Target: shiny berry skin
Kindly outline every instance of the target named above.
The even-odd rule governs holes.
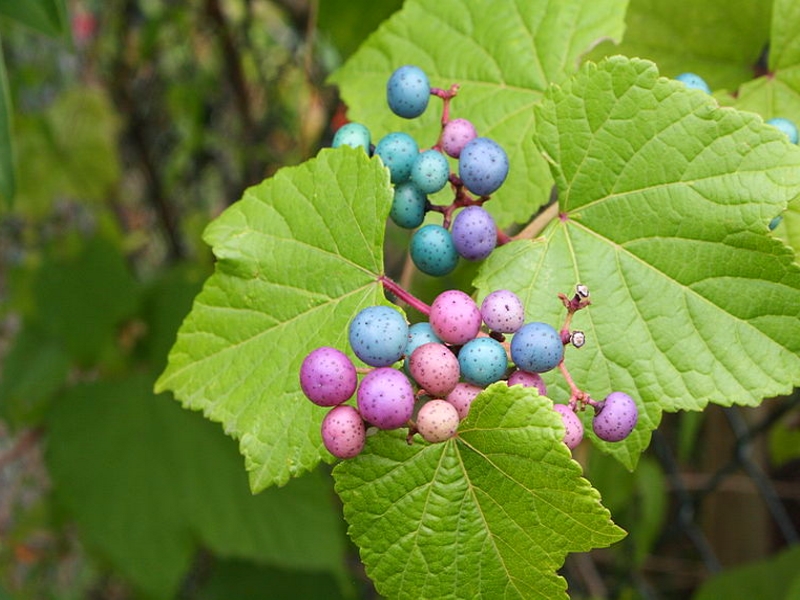
[[[416,158],[411,169],[410,179],[424,194],[432,194],[439,191],[444,188],[449,179],[450,171],[449,163],[443,154],[436,150],[431,149],[420,153]]]
[[[798,144],[798,129],[794,122],[786,118],[780,117],[776,117],[768,120],[766,123],[775,127],[787,135],[790,142],[794,144]]]
[[[410,374],[420,387],[433,397],[443,397],[450,393],[459,381],[460,377],[459,360],[446,345],[434,342],[421,345],[413,351],[408,361]]]
[[[609,394],[596,408],[596,412],[592,422],[593,431],[600,439],[610,442],[616,442],[627,438],[635,427],[638,420],[638,409],[634,400],[628,395],[622,392],[616,391]]]
[[[554,410],[560,414],[565,428],[564,442],[571,450],[577,447],[583,439],[584,432],[584,428],[582,423],[575,411],[565,404],[557,404],[553,406]]]
[[[418,144],[411,136],[403,132],[394,132],[388,134],[379,140],[375,148],[374,153],[390,171],[391,182],[395,184],[409,180],[413,164],[419,152]]]
[[[563,357],[564,345],[558,332],[548,324],[540,322],[532,322],[524,325],[515,333],[510,346],[512,360],[519,369],[536,373],[546,372],[556,367]]]
[[[366,433],[363,419],[357,410],[349,405],[341,405],[335,407],[328,412],[322,421],[321,432],[323,443],[328,451],[336,457],[344,459],[356,457],[362,450],[366,439]]]
[[[348,146],[356,148],[363,148],[369,155],[371,141],[371,137],[369,129],[361,123],[350,122],[345,124],[335,132],[332,142],[332,147],[337,148],[343,146]]]
[[[308,354],[301,365],[300,372],[300,382],[303,392],[311,401],[320,406],[333,406],[341,404],[350,398],[356,390],[358,379],[356,369],[349,357],[339,350],[331,347],[320,347]]]
[[[409,250],[411,258],[414,264],[421,272],[433,276],[445,276],[454,270],[458,263],[459,256],[455,248],[450,231],[438,224],[427,224],[415,231],[411,238]]]
[[[510,386],[515,385],[521,385],[524,387],[533,387],[537,389],[540,395],[545,396],[547,395],[546,385],[542,378],[539,374],[516,369],[509,376],[506,383]]]
[[[426,110],[430,97],[430,91],[431,87],[426,73],[418,67],[413,65],[404,65],[394,70],[387,83],[387,102],[392,112],[401,117],[409,119],[420,116]]]
[[[356,396],[358,409],[363,419],[381,429],[395,429],[404,425],[412,417],[415,401],[414,390],[409,380],[403,372],[389,367],[381,367],[373,370],[364,377],[359,385]]]
[[[459,162],[459,177],[466,188],[471,192],[480,196],[490,195],[500,187],[507,177],[509,169],[509,160],[503,148],[493,140],[485,137],[479,137],[472,140],[465,145],[460,155]]]
[[[503,378],[508,366],[508,357],[505,349],[501,343],[491,337],[479,337],[469,341],[459,350],[458,360],[462,376],[465,380],[478,386],[484,387]]]
[[[441,146],[445,153],[454,158],[459,158],[461,152],[466,144],[477,137],[477,133],[473,124],[466,119],[458,118],[449,121],[443,128],[441,136]]]
[[[348,336],[350,345],[357,357],[370,366],[381,367],[388,366],[399,360],[403,356],[408,338],[408,325],[403,315],[397,310],[388,306],[373,306],[362,309],[351,321],[348,330]]]
[[[394,189],[394,194],[392,204],[389,215],[393,222],[400,227],[408,229],[414,229],[420,226],[424,220],[428,204],[428,198],[412,181],[406,181],[396,185]]]
[[[444,399],[455,407],[461,420],[467,417],[471,405],[476,396],[483,390],[483,388],[467,382],[459,382],[455,387]]]
[[[451,404],[443,400],[435,399],[427,402],[419,409],[416,422],[416,427],[421,436],[427,441],[433,443],[443,442],[455,436],[460,420],[456,408]]]
[[[514,333],[524,324],[525,311],[522,302],[517,295],[509,290],[501,289],[492,292],[485,297],[481,304],[480,310],[484,322],[490,330],[502,333]]]
[[[678,75],[675,79],[685,84],[685,86],[691,89],[697,89],[709,94],[711,93],[711,89],[702,77],[694,73],[686,72]]]
[[[431,304],[429,315],[429,322],[435,334],[444,342],[457,345],[463,344],[476,337],[480,329],[481,323],[481,314],[474,300],[465,292],[458,290],[448,290],[439,294]]]
[[[479,261],[488,257],[497,245],[497,229],[494,219],[485,209],[479,206],[469,206],[459,211],[452,224],[451,233],[456,250],[461,257],[471,261]]]

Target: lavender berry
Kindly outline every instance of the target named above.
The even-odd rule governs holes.
[[[545,396],[547,395],[546,385],[541,376],[537,373],[529,372],[518,369],[515,369],[509,376],[506,383],[510,386],[517,385],[521,385],[524,387],[533,387],[537,389],[540,395]]]
[[[473,124],[466,119],[458,118],[449,121],[444,127],[441,136],[441,146],[445,153],[454,158],[458,158],[466,144],[477,137],[477,132]]]
[[[553,409],[560,414],[565,428],[564,443],[572,450],[576,448],[583,439],[584,429],[581,421],[573,409],[569,406],[565,404],[554,404]]]
[[[448,290],[438,295],[431,304],[429,316],[429,321],[434,332],[443,342],[460,345],[476,337],[481,325],[481,314],[474,300],[465,292],[458,290]]]
[[[461,257],[471,261],[478,261],[487,258],[497,245],[497,229],[494,219],[482,206],[468,206],[460,211],[456,216],[453,222],[451,232],[456,250]]]
[[[356,409],[349,405],[339,405],[329,411],[322,421],[321,432],[323,443],[328,451],[333,455],[341,459],[353,458],[361,452],[365,444],[366,432],[362,417]]]
[[[352,396],[356,389],[358,381],[356,369],[349,357],[339,350],[331,347],[320,347],[308,354],[301,365],[300,372],[300,382],[303,393],[314,403],[320,406],[335,406],[344,402]]]
[[[516,294],[509,290],[501,289],[492,292],[485,297],[481,304],[480,309],[483,321],[489,329],[502,333],[515,333],[524,323],[525,314],[522,302]]]
[[[415,398],[413,388],[407,376],[402,372],[389,367],[380,367],[371,371],[362,380],[356,393],[358,409],[362,417],[368,422],[381,429],[395,429],[401,427],[409,420],[413,413]]]
[[[616,391],[611,393],[595,408],[596,412],[592,422],[593,431],[600,439],[610,442],[616,442],[625,439],[635,427],[638,420],[638,409],[633,399],[623,392]]]
[[[453,437],[456,433],[460,419],[457,411],[454,406],[444,400],[436,399],[427,402],[420,408],[417,416],[416,427],[421,436],[427,441],[433,443],[443,442]]]

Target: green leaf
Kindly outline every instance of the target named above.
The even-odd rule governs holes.
[[[336,48],[342,55],[347,56],[353,53],[361,42],[385,20],[402,6],[402,0],[385,0],[378,2],[371,0],[327,0],[319,4],[318,27],[334,44]]]
[[[714,90],[722,88],[733,90],[753,77],[754,69],[769,39],[771,7],[769,2],[753,2],[749,0],[731,0],[727,2],[716,0],[631,0],[626,17],[625,37],[617,47],[602,43],[589,57],[598,60],[613,53],[653,60],[664,75],[672,77],[684,72],[695,72],[704,78]]]
[[[381,432],[369,438],[364,453],[334,468],[335,489],[343,501],[350,535],[359,547],[368,573],[381,594],[394,598],[565,598],[566,582],[555,573],[567,554],[610,545],[622,538],[625,533],[613,524],[597,493],[581,475],[581,469],[563,443],[563,423],[549,401],[529,389],[497,383],[480,394],[473,403],[469,415],[461,425],[457,437],[441,444],[407,443],[402,433]]]
[[[1,44],[0,46],[0,195],[8,207],[12,206],[15,193],[15,153],[11,131],[11,122],[13,112],[9,90],[7,74]]]
[[[269,490],[257,496],[251,495],[234,443],[202,416],[186,411],[166,396],[153,396],[151,378],[139,376],[77,385],[55,403],[48,422],[47,461],[58,500],[78,525],[85,543],[146,592],[158,598],[173,598],[198,546],[224,557],[247,559],[275,567],[327,572],[338,578],[343,577],[344,538],[337,510],[331,500],[330,482],[313,473],[284,488]]]
[[[627,0],[610,0],[588,3],[578,0],[566,0],[558,2],[507,0],[442,0],[435,2],[408,0],[400,11],[382,25],[330,80],[338,85],[349,108],[348,117],[369,126],[375,139],[391,131],[402,130],[414,135],[421,147],[433,145],[438,137],[440,118],[439,102],[434,98],[422,118],[410,121],[394,116],[388,108],[385,97],[386,83],[393,70],[406,63],[417,64],[428,73],[432,85],[447,88],[452,84],[461,84],[461,91],[451,106],[451,116],[471,119],[481,135],[493,138],[505,148],[512,166],[507,180],[488,206],[500,226],[526,221],[549,197],[552,181],[546,165],[535,146],[533,136],[535,126],[532,109],[549,83],[563,81],[576,69],[581,55],[604,37],[620,38]]]
[[[768,598],[772,600],[797,600],[800,589],[800,576],[796,567],[800,561],[800,546],[795,545],[768,559],[727,570],[705,581],[692,600],[716,600],[723,597],[729,600],[750,600],[754,598]]]
[[[392,198],[387,169],[358,149],[323,150],[318,157],[299,166],[280,170],[273,178],[247,190],[242,198],[208,227],[205,237],[218,259],[214,275],[209,278],[179,332],[166,369],[157,383],[157,390],[171,389],[187,408],[202,409],[207,417],[222,423],[227,433],[239,439],[254,492],[312,469],[326,455],[318,428],[325,413],[302,396],[297,375],[303,358],[314,348],[324,345],[345,348],[347,325],[354,314],[365,305],[386,303],[378,278],[382,272],[384,230]]]
[[[25,25],[51,36],[61,36],[67,32],[66,7],[63,0],[0,0],[0,15],[16,20]]]
[[[543,320],[559,326],[565,311],[555,294],[572,292],[576,283],[587,284],[594,304],[577,314],[571,326],[586,332],[588,341],[582,349],[566,349],[565,361],[579,386],[598,400],[617,389],[634,395],[641,412],[636,430],[625,442],[601,445],[632,469],[665,410],[698,410],[710,403],[756,405],[762,398],[788,393],[800,380],[800,271],[788,249],[768,234],[768,221],[800,193],[800,149],[754,114],[719,108],[710,96],[661,77],[651,62],[617,57],[597,65],[590,63],[561,88],[552,87],[537,112],[537,134],[543,151],[550,160],[559,191],[560,218],[554,219],[537,239],[521,239],[497,249],[483,265],[476,282],[482,295],[504,286],[522,295],[529,320]],[[561,377],[548,373],[552,397],[565,399],[568,392]]]

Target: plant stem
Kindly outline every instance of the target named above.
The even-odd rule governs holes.
[[[559,213],[559,207],[558,203],[552,203],[535,218],[521,231],[513,237],[514,240],[523,239],[532,239],[539,235],[548,223],[557,217]]]
[[[393,294],[400,300],[421,313],[427,317],[430,313],[430,306],[414,296],[404,288],[383,274],[378,278],[385,290]]]

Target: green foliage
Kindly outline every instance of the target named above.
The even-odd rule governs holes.
[[[407,443],[401,433],[371,436],[364,453],[352,460],[341,462],[335,469],[336,491],[342,497],[350,535],[359,546],[363,560],[380,593],[393,598],[490,597],[523,598],[537,597],[550,598],[565,597],[566,582],[555,574],[567,553],[613,544],[624,535],[599,502],[599,495],[581,475],[581,469],[563,443],[563,425],[551,402],[530,389],[498,382],[476,397],[457,437],[441,444]]]
[[[1,47],[0,49],[0,195],[6,205],[10,205],[15,193],[15,176],[14,169],[15,165],[14,152],[11,136],[12,109],[9,90],[8,78]]]
[[[22,2],[15,0],[0,0],[0,15],[10,18],[50,36],[63,36],[67,31],[66,7],[64,0],[26,0]]]

